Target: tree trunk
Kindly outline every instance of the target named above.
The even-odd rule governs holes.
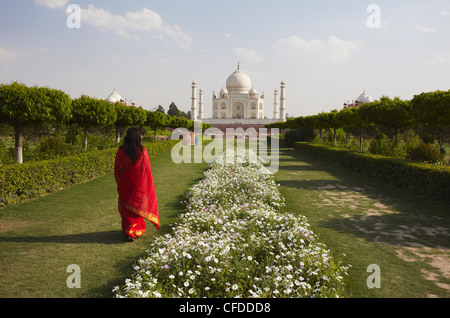
[[[336,134],[336,128],[333,128],[333,133],[334,143],[335,147],[337,145]]]
[[[88,140],[88,133],[87,129],[85,129],[84,134],[84,144],[85,150],[87,150]]]
[[[360,152],[362,152],[362,128],[360,128],[359,140]]]
[[[444,143],[443,138],[439,135],[438,134],[437,140],[439,148],[440,149],[442,149],[444,147]]]
[[[116,142],[119,143],[120,143],[121,136],[120,133],[120,128],[118,127],[116,127]]]
[[[16,124],[15,127],[15,159],[16,163],[22,164],[23,162],[23,133],[22,128],[20,124]]]

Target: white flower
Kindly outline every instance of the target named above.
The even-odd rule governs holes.
[[[155,291],[152,293],[156,296],[154,297],[161,298],[161,294],[159,292]]]

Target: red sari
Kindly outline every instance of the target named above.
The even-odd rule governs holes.
[[[130,158],[126,153],[124,147],[122,147],[118,149],[116,156],[114,173],[119,197],[118,202],[118,209],[122,219],[122,229],[125,235],[132,237],[133,239],[143,235],[146,230],[146,224],[144,219],[151,221],[159,231],[160,227],[159,215],[156,194],[151,167],[148,153],[144,146],[134,166]]]

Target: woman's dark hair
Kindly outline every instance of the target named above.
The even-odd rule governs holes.
[[[140,132],[138,128],[129,128],[126,133],[126,135],[124,139],[124,144],[122,147],[130,158],[134,166],[140,155],[143,148],[142,144],[141,143],[141,136]]]

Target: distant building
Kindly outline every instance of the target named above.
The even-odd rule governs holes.
[[[135,106],[135,102],[131,101],[132,102],[128,102],[120,96],[116,90],[115,88],[114,90],[109,96],[106,100],[107,101],[112,104],[114,104],[117,102],[121,103],[122,105],[129,106]]]
[[[214,91],[212,95],[212,118],[204,118],[204,113],[203,90],[199,89],[199,96],[197,99],[197,85],[196,81],[192,81],[192,96],[191,119],[194,121],[199,120],[222,130],[226,128],[246,128],[250,127],[259,128],[264,128],[266,124],[277,122],[283,122],[286,120],[285,87],[285,82],[281,81],[280,91],[275,88],[274,95],[274,102],[273,119],[268,119],[264,114],[264,92],[260,96],[257,91],[252,85],[250,78],[242,71],[239,66],[226,80],[226,86],[221,89],[218,96]]]
[[[364,89],[364,92],[354,101],[352,101],[351,105],[349,102],[345,103],[344,104],[344,108],[355,108],[361,106],[362,104],[369,103],[373,102],[374,100]]]

